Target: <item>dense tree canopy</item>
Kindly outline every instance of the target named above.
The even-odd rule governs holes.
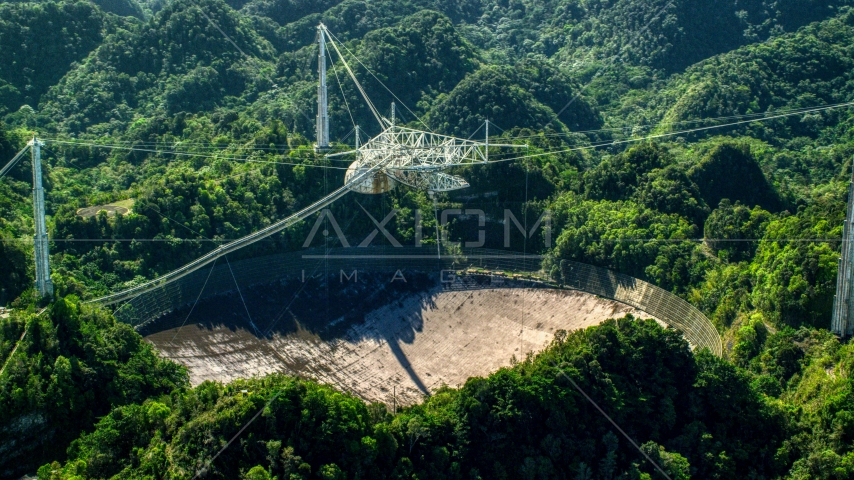
[[[749,260],[755,253],[759,240],[772,216],[766,211],[757,206],[751,209],[737,202],[734,206],[729,199],[724,199],[708,218],[705,223],[705,236],[708,244],[716,254],[729,261]]]
[[[39,472],[40,478],[99,477],[137,477],[146,475],[188,478],[194,474],[200,457],[205,458],[260,410],[264,412],[243,434],[240,448],[235,444],[208,467],[208,475],[218,478],[258,475],[335,478],[330,472],[339,472],[348,478],[552,478],[575,478],[580,470],[601,476],[636,475],[652,468],[574,388],[573,381],[613,415],[615,420],[656,455],[675,478],[727,476],[771,475],[786,467],[775,460],[788,427],[778,406],[762,401],[744,373],[704,352],[695,358],[677,332],[660,328],[655,322],[625,318],[567,335],[562,331],[544,353],[484,378],[471,378],[460,390],[443,389],[424,403],[391,416],[382,405],[370,405],[326,387],[281,376],[235,383],[226,387],[208,383],[140,404],[118,407],[100,421],[95,431],[73,446],[69,463],[44,466]]]
[[[35,468],[43,462],[63,456],[67,445],[113,407],[142,401],[151,396],[161,395],[187,383],[186,370],[176,364],[160,359],[150,344],[144,341],[130,326],[116,322],[111,315],[80,303],[74,296],[56,301],[43,316],[32,310],[19,312],[1,321],[3,336],[2,350],[4,363],[24,329],[26,333],[0,379],[0,442],[7,448],[0,465],[3,477]]]
[[[769,184],[754,157],[751,153],[748,145],[739,145],[724,143],[715,147],[688,172],[689,177],[697,184],[706,203],[712,205],[717,205],[722,199],[728,199],[733,202],[741,202],[749,206],[759,205],[768,210],[775,211],[780,208],[779,196]]]
[[[0,60],[2,71],[0,75],[0,114],[16,111],[23,105],[38,106],[42,95],[73,67],[73,62],[81,61],[102,42],[106,33],[122,23],[109,17],[91,3],[84,1],[71,2],[17,3],[0,3]]]

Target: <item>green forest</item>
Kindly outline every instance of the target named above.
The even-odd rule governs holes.
[[[28,2],[0,0],[0,167],[36,136],[46,141],[42,154],[55,299],[40,300],[34,288],[31,162],[25,159],[0,180],[0,306],[10,307],[0,326],[0,478],[79,479],[123,478],[372,479],[664,479],[645,456],[662,466],[670,478],[854,479],[854,350],[829,331],[854,148],[854,7],[849,0],[400,0],[55,0]],[[436,196],[439,208],[478,208],[497,220],[505,208],[535,217],[551,211],[553,238],[514,239],[511,250],[542,254],[544,271],[559,277],[561,260],[581,261],[646,280],[687,300],[710,318],[724,341],[724,358],[691,349],[679,333],[628,315],[579,332],[558,332],[548,348],[490,375],[443,389],[411,408],[367,403],[332,386],[282,375],[192,386],[185,368],[162,358],[134,329],[85,301],[144,282],[298,211],[342,184],[347,163],[316,154],[313,148],[317,85],[317,24],[326,24],[374,104],[387,117],[394,101],[399,124],[463,138],[483,138],[488,118],[490,142],[520,148],[489,147],[492,164],[454,168],[472,186]],[[401,187],[381,196],[346,198],[330,207],[337,218],[355,218],[345,227],[348,238],[363,238],[375,227],[356,212],[401,210],[388,229],[403,243],[412,244],[414,211],[435,209],[427,192]],[[337,56],[330,51],[329,96],[332,149],[350,150],[356,124],[365,140],[381,130]],[[235,255],[235,259],[300,249],[313,223],[309,220]],[[643,456],[574,387],[579,385],[635,440]],[[80,216],[78,209],[107,204],[130,205],[127,214]],[[462,220],[449,225],[450,237],[465,238],[473,226]],[[435,218],[424,218],[424,244],[435,245]],[[501,248],[503,237],[489,234],[486,247]],[[502,232],[501,221],[489,220],[486,231]]]

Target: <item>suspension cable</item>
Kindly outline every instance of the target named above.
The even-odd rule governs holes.
[[[335,78],[341,92],[343,100],[349,116],[354,127],[355,128],[356,123],[353,116],[348,103],[343,87],[337,74],[337,70],[334,64],[331,54],[327,48],[326,53],[330,60],[330,64],[332,67]]]
[[[816,108],[808,110],[782,114],[763,118],[745,120],[719,125],[701,127],[673,132],[664,133],[629,139],[620,140],[595,144],[591,145],[559,150],[554,150],[545,152],[490,161],[490,164],[494,163],[505,162],[570,152],[593,149],[605,146],[611,146],[621,144],[640,142],[647,140],[697,132],[719,128],[723,128],[747,123],[760,122],[780,118],[850,106],[854,106],[854,102],[846,103]],[[482,163],[474,165],[484,165]]]
[[[17,163],[23,157],[30,147],[30,145],[27,145],[13,157],[13,159],[4,166],[0,171],[0,178],[7,174]]]
[[[723,120],[755,118],[759,120],[768,115],[775,114],[788,113],[795,114],[808,112],[818,108],[831,107],[835,108],[850,105],[850,103],[839,103],[835,104],[826,104],[810,107],[805,107],[790,109],[785,109],[748,114],[701,118],[692,120],[686,120],[671,122],[662,122],[655,124],[638,124],[628,125],[621,127],[615,127],[587,130],[572,131],[568,133],[535,134],[512,137],[514,139],[519,139],[543,137],[565,137],[576,134],[598,133],[605,132],[619,132],[641,128],[653,128],[665,126],[671,126],[687,124],[695,124],[705,122]]]
[[[419,117],[398,97],[394,93],[394,92],[385,85],[355,54],[348,49],[346,45],[341,42],[344,49],[384,88],[399,102],[403,105],[406,110],[410,113],[423,125],[432,133],[431,128]],[[328,34],[338,40],[333,33],[327,31]]]
[[[344,167],[335,167],[324,165],[320,165],[301,163],[284,162],[269,160],[264,160],[241,157],[236,157],[225,155],[214,155],[198,153],[147,149],[117,145],[112,145],[78,142],[74,142],[53,139],[47,140],[49,143],[86,146],[94,148],[100,148],[163,154],[169,154],[177,156],[184,156],[206,158],[219,159],[238,162],[266,164],[297,166],[313,168],[347,169]]]
[[[344,57],[341,53],[336,43],[332,40],[331,35],[328,31],[325,26],[322,25],[321,30],[321,34],[326,34],[328,40],[335,50],[344,65],[347,72],[356,85],[357,88],[362,95],[372,113],[375,117],[383,131],[386,126],[381,116],[375,107]]]
[[[854,102],[847,102],[816,107],[789,110],[775,115],[758,118],[752,118],[755,114],[713,118],[671,123],[695,123],[719,119],[736,118],[746,118],[742,120],[724,124],[707,126],[634,138],[597,143],[565,149],[549,149],[543,152],[528,155],[492,160],[488,163],[505,162],[556,154],[587,150],[660,138],[740,125],[749,123],[760,122],[793,116],[853,106]],[[44,139],[52,143],[87,146],[98,148],[105,148],[165,154],[172,154],[178,156],[190,156],[208,158],[219,158],[227,160],[260,163],[277,164],[315,168],[345,169],[344,167],[258,160],[227,156],[184,152],[174,152],[116,145],[105,145],[88,142],[73,142],[54,139]],[[510,137],[516,139],[535,137],[539,135],[526,136]],[[504,131],[500,126],[490,122],[498,129]],[[546,135],[544,136],[563,136],[563,134]],[[9,168],[8,164],[4,169],[4,173]],[[23,149],[18,155],[23,155]]]

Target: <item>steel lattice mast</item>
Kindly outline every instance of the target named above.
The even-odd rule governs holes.
[[[32,156],[33,190],[35,222],[34,252],[35,258],[35,278],[37,290],[42,297],[53,296],[53,286],[50,276],[48,236],[46,227],[44,193],[42,181],[41,154],[40,150],[43,142],[34,137],[29,143],[31,148]]]
[[[318,27],[318,44],[319,48],[318,65],[319,82],[318,87],[318,110],[316,120],[316,129],[317,143],[315,147],[316,151],[324,151],[329,149],[329,125],[328,110],[326,58],[326,38],[323,33],[324,25],[320,24]]]
[[[836,293],[834,300],[832,315],[831,332],[843,337],[850,336],[854,331],[854,324],[851,320],[854,316],[854,303],[852,299],[854,295],[854,283],[852,283],[852,275],[854,275],[854,232],[852,228],[852,221],[854,221],[854,171],[852,171],[852,177],[849,183],[849,194],[846,213],[846,218],[844,222],[841,249],[841,257],[839,261]]]
[[[9,172],[25,154],[28,149],[31,153],[33,184],[33,199],[35,232],[34,239],[35,274],[35,286],[41,297],[48,297],[53,295],[54,289],[50,278],[49,249],[45,215],[45,208],[41,161],[41,147],[44,143],[34,136],[32,140],[6,165],[0,171],[0,178]]]

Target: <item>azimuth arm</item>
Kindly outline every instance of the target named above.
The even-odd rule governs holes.
[[[350,191],[349,187],[381,169],[385,162],[378,164],[356,176],[349,182],[318,201],[278,222],[258,231],[219,247],[194,261],[189,263],[158,278],[127,290],[102,297],[92,300],[86,303],[98,303],[104,305],[111,305],[150,291],[177,280],[211,263],[217,259],[279,232],[306,218],[339,199]]]

